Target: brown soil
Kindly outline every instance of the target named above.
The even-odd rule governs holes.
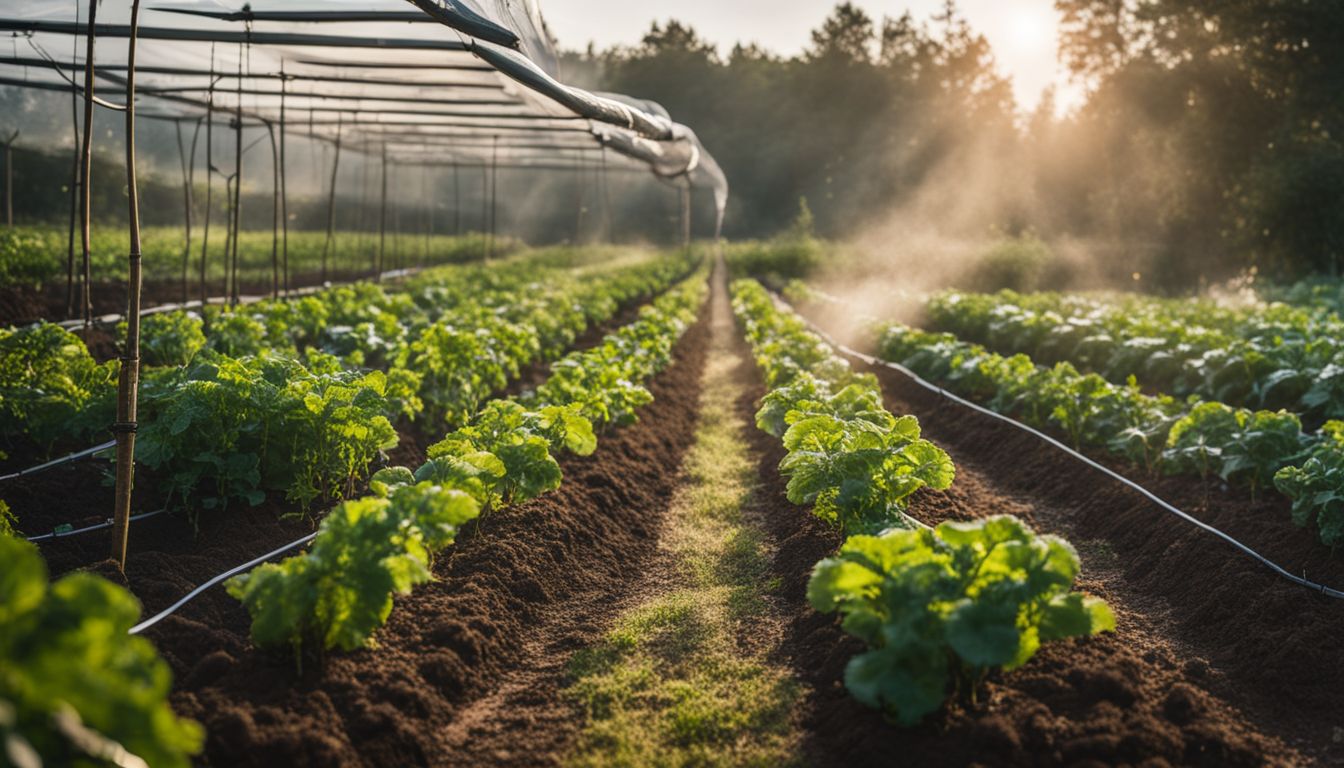
[[[565,484],[559,491],[520,507],[500,511],[465,527],[457,543],[434,567],[437,580],[399,602],[375,649],[332,658],[324,671],[301,678],[288,661],[254,650],[247,641],[247,614],[221,590],[214,590],[148,633],[174,668],[178,683],[173,703],[181,713],[204,722],[209,733],[205,762],[212,765],[458,765],[484,758],[493,761],[552,762],[573,714],[559,709],[548,738],[525,733],[533,724],[511,720],[507,699],[483,710],[470,707],[498,690],[512,671],[556,669],[557,660],[601,634],[612,605],[638,580],[642,565],[654,552],[667,501],[679,479],[676,470],[693,437],[706,330],[701,322],[679,343],[674,364],[650,385],[656,399],[633,427],[605,434],[594,457],[564,459]],[[515,684],[510,690],[522,698],[533,693]]]
[[[841,537],[787,502],[780,479],[770,485],[778,507],[779,575],[799,610],[786,654],[813,689],[807,724],[812,759],[821,764],[1015,765],[1134,764],[1238,765],[1336,763],[1344,759],[1339,737],[1341,665],[1334,663],[1331,641],[1341,630],[1341,605],[1288,584],[1217,540],[1170,516],[1132,491],[1023,432],[940,398],[885,368],[878,371],[890,410],[919,415],[927,436],[949,451],[958,467],[958,481],[948,493],[919,493],[910,511],[926,523],[1010,513],[1076,542],[1085,565],[1080,587],[1109,601],[1118,614],[1119,632],[1099,638],[1049,645],[1023,670],[990,676],[974,702],[956,701],[918,728],[898,730],[845,695],[842,681],[844,664],[862,646],[842,633],[834,617],[819,616],[804,605],[807,574],[816,561],[836,551]],[[1214,504],[1200,515],[1326,578],[1340,573],[1338,563],[1326,557],[1267,500],[1253,504],[1236,491],[1216,489]],[[1179,506],[1201,508],[1205,493],[1198,483],[1165,478],[1149,486]],[[763,474],[784,456],[777,440],[758,432]],[[757,401],[744,395],[744,409]]]

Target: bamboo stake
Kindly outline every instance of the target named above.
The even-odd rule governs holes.
[[[141,240],[136,173],[135,76],[136,46],[140,0],[133,0],[131,9],[126,90],[126,158],[129,205],[129,233],[130,237],[127,323],[128,327],[119,380],[117,422],[114,426],[116,441],[116,478],[112,557],[123,571],[125,566],[128,540],[131,500],[134,478],[134,454],[138,412],[141,270]]]
[[[81,148],[81,232],[82,254],[82,307],[84,326],[86,330],[92,325],[91,278],[91,187],[92,133],[95,79],[96,12],[99,0],[89,0],[90,11],[86,39],[84,126]]]

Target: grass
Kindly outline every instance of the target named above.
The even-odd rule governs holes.
[[[743,434],[750,427],[733,406],[738,391],[731,370],[742,362],[726,347],[733,330],[719,328],[707,366],[696,440],[685,463],[688,479],[672,500],[670,522],[663,544],[676,568],[675,586],[622,614],[601,644],[578,653],[569,665],[573,682],[565,693],[582,706],[587,721],[568,763],[574,766],[776,766],[798,763],[798,743],[793,725],[802,687],[785,671],[766,660],[777,622],[772,619],[769,594],[777,586],[769,576],[769,553],[763,537],[744,514],[754,501],[756,474]]]

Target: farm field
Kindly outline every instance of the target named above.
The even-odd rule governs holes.
[[[934,6],[914,0],[879,18],[859,4],[776,3],[772,23],[746,29],[735,11],[656,21],[633,40],[606,0],[578,13],[563,0],[527,3],[194,0],[178,7],[100,0],[66,6],[25,0],[0,12],[0,175],[0,768],[354,768],[471,766],[592,768],[1344,766],[1344,301],[1338,208],[1337,8],[1073,0]]]

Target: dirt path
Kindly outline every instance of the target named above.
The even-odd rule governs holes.
[[[841,537],[786,501],[782,479],[770,486],[778,553],[773,567],[795,612],[782,655],[812,688],[803,713],[808,761],[818,765],[1074,765],[1078,764],[1227,765],[1295,765],[1337,762],[1326,717],[1314,716],[1315,738],[1304,738],[1311,728],[1291,728],[1245,694],[1203,647],[1192,644],[1181,627],[1209,619],[1192,620],[1145,583],[1135,584],[1135,567],[1152,567],[1157,551],[1140,558],[1142,543],[1160,550],[1169,525],[1130,519],[1096,531],[1077,526],[1081,507],[1091,519],[1110,519],[1142,506],[1136,499],[1121,505],[1116,489],[1025,442],[921,395],[922,390],[882,376],[889,409],[919,416],[928,436],[949,451],[958,467],[958,478],[950,492],[918,494],[911,512],[926,522],[1014,513],[1044,530],[1065,534],[1078,545],[1085,565],[1081,588],[1110,600],[1119,617],[1119,632],[1101,638],[1048,645],[1022,671],[992,676],[973,701],[952,704],[917,728],[897,730],[847,696],[842,681],[845,662],[862,647],[842,633],[834,617],[817,615],[806,605],[805,588],[812,565],[838,548]],[[754,439],[764,477],[784,455],[778,441],[758,431]],[[760,383],[739,401],[744,414],[752,411],[763,392]],[[1212,625],[1226,652],[1228,626]],[[1320,599],[1298,595],[1299,606]],[[1322,650],[1313,656],[1318,662],[1331,656]],[[1260,660],[1274,652],[1261,648]]]

